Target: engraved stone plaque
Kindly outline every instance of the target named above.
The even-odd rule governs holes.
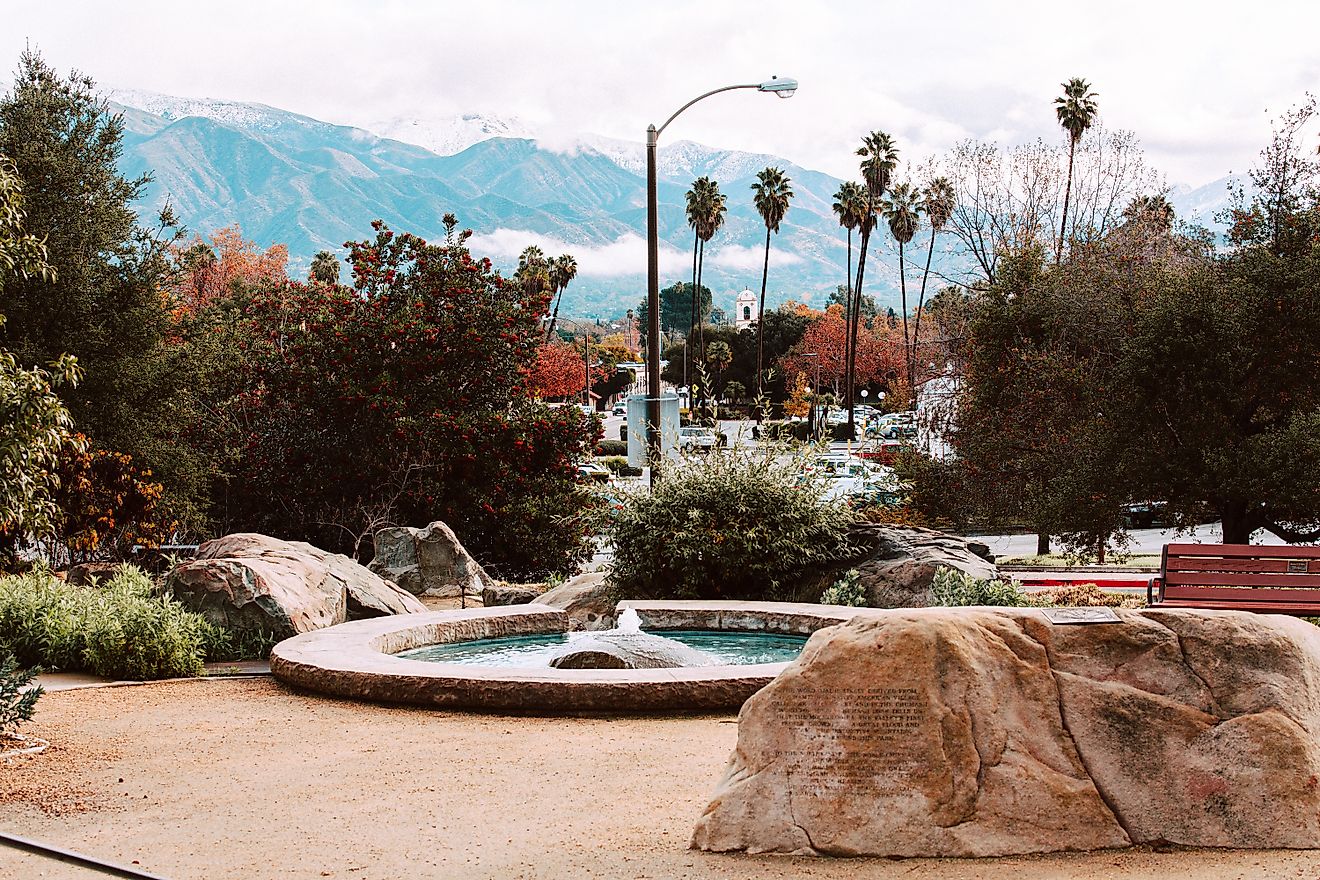
[[[1066,607],[1042,609],[1044,616],[1052,623],[1056,625],[1063,625],[1109,623],[1122,623],[1121,619],[1112,607]]]

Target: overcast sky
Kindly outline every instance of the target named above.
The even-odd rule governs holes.
[[[1133,129],[1168,182],[1198,185],[1249,166],[1269,136],[1269,118],[1320,87],[1320,2],[1233,2],[969,2],[736,2],[667,0],[660,3],[580,2],[232,2],[221,4],[0,1],[0,45],[8,79],[26,41],[62,71],[74,66],[108,87],[142,88],[177,95],[261,102],[337,123],[362,124],[396,115],[421,116],[474,112],[519,116],[548,133],[592,132],[636,141],[692,96],[721,85],[789,75],[801,81],[799,94],[789,101],[745,91],[716,96],[689,110],[666,134],[666,140],[690,139],[714,146],[771,153],[841,177],[857,176],[853,149],[864,132],[879,128],[895,136],[905,159],[923,159],[968,136],[1013,141],[1060,137],[1051,105],[1063,79],[1080,75],[1093,83],[1106,127]]]

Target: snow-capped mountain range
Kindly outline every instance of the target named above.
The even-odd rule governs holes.
[[[189,229],[205,233],[235,223],[258,244],[288,244],[295,270],[304,267],[319,249],[341,252],[343,242],[367,237],[373,219],[431,238],[442,234],[442,215],[453,211],[474,232],[473,247],[510,269],[525,245],[536,243],[549,253],[570,252],[578,258],[579,276],[565,294],[565,308],[574,314],[612,316],[636,305],[644,293],[644,145],[597,135],[549,136],[518,118],[470,112],[452,117],[385,119],[364,128],[335,124],[257,103],[185,98],[137,90],[112,90],[105,95],[125,116],[125,173],[153,172],[155,179],[146,193],[146,211],[169,201]],[[831,210],[839,180],[774,156],[711,148],[686,140],[660,146],[659,189],[663,284],[690,277],[692,234],[684,216],[684,194],[696,176],[711,175],[729,198],[725,226],[708,248],[704,280],[716,294],[716,304],[729,308],[738,290],[759,285],[765,232],[751,202],[750,185],[759,169],[776,164],[791,177],[796,195],[771,249],[768,303],[791,298],[819,305],[843,279],[847,241]],[[1170,193],[1180,217],[1209,225],[1227,197],[1226,180]],[[867,288],[885,304],[898,304],[898,261],[887,236],[874,240]],[[936,268],[955,260],[951,243],[941,240],[936,247]]]

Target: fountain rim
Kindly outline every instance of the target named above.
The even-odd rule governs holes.
[[[271,670],[279,681],[304,689],[354,699],[447,708],[563,714],[733,710],[791,664],[755,664],[627,670],[592,670],[500,667],[431,662],[394,656],[397,652],[433,644],[510,636],[567,632],[571,615],[550,606],[532,604],[388,616],[350,622],[295,636],[276,645],[270,657]],[[806,635],[855,617],[862,609],[801,603],[694,601],[623,601],[615,609],[633,608],[648,631],[690,629]]]

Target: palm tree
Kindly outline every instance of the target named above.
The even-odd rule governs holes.
[[[1171,231],[1175,217],[1175,210],[1164,194],[1136,196],[1124,209],[1123,216],[1128,223],[1143,223],[1150,224],[1164,232]]]
[[[552,339],[563,291],[566,287],[575,277],[577,273],[577,265],[575,259],[570,255],[566,254],[549,263],[549,278],[552,291],[556,296],[555,303],[546,338],[547,343]]]
[[[687,220],[694,233],[691,291],[690,320],[687,336],[691,336],[697,319],[698,251],[700,240],[700,225],[705,212],[705,201],[709,179],[704,176],[695,180],[692,187],[685,195]],[[685,348],[684,375],[684,384],[687,385],[687,361],[689,354]]]
[[[866,210],[860,223],[861,241],[853,303],[853,313],[851,317],[847,355],[845,392],[849,435],[855,437],[854,408],[854,394],[857,338],[860,321],[860,306],[869,241],[876,222],[876,213],[898,162],[898,151],[891,137],[884,132],[874,131],[863,139],[863,144],[856,152],[862,159],[860,166],[866,191]]]
[[[705,245],[723,225],[726,212],[726,196],[720,192],[717,182],[710,181],[703,204],[704,210],[697,232],[701,241],[697,275],[696,291],[702,290],[702,277],[704,270],[704,253]],[[698,330],[699,334],[699,349],[704,350],[704,334],[705,316],[699,314]]]
[[[718,387],[723,371],[732,363],[733,357],[730,345],[722,340],[715,340],[709,346],[706,353],[706,361],[716,373],[716,386]],[[718,390],[714,395],[718,398]]]
[[[1092,125],[1099,110],[1094,99],[1098,95],[1090,90],[1090,85],[1082,78],[1073,78],[1062,85],[1065,94],[1055,99],[1057,119],[1069,136],[1069,157],[1065,197],[1056,253],[1056,264],[1060,261],[1064,238],[1066,233],[1068,212],[1076,146],[1080,141],[1084,132]]]
[[[884,203],[882,208],[891,233],[899,245],[900,280],[902,319],[908,388],[913,388],[913,346],[909,335],[905,275],[905,246],[914,236],[920,224],[920,213],[922,209],[919,192],[908,183],[904,182],[895,186],[889,199]]]
[[[950,218],[956,205],[956,195],[950,182],[945,177],[937,177],[925,188],[923,209],[931,225],[931,235],[926,264],[921,285],[913,335],[913,357],[916,358],[916,351],[920,343],[920,331],[926,287],[933,255],[933,249],[936,237]],[[915,396],[915,385],[912,390]]]
[[[846,266],[847,290],[845,298],[845,318],[851,314],[851,304],[853,292],[852,265],[852,231],[860,225],[866,212],[866,196],[864,188],[852,181],[844,181],[836,193],[833,208],[840,225],[847,230],[847,261]]]
[[[549,265],[545,258],[544,253],[538,246],[530,245],[520,254],[518,266],[514,277],[528,293],[548,290],[551,286],[549,274]]]
[[[771,232],[778,232],[780,224],[787,211],[793,195],[789,179],[779,167],[768,167],[757,173],[758,181],[750,186],[754,193],[754,204],[767,229],[762,283],[757,324],[757,395],[762,393],[763,348],[766,288],[768,276],[768,264]]]

